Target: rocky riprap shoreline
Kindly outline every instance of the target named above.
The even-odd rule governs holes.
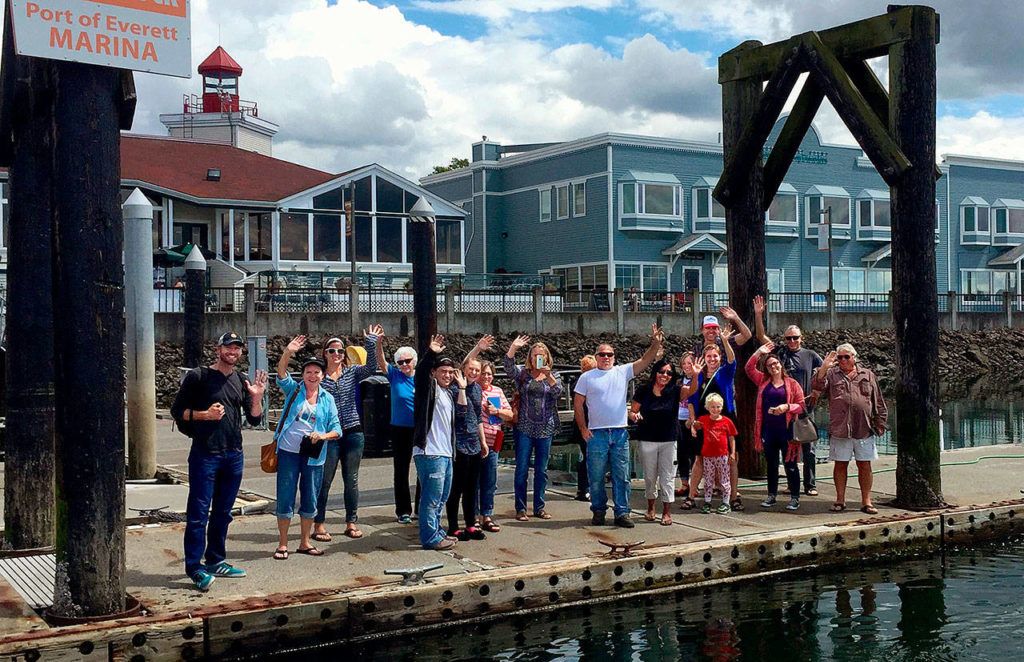
[[[1020,381],[1024,374],[1024,329],[1000,329],[974,332],[940,332],[938,375],[945,389],[964,387],[987,374],[1009,382]],[[841,343],[848,342],[857,348],[860,361],[873,370],[886,391],[891,391],[895,372],[895,340],[893,330],[848,331],[834,330],[804,333],[804,345],[823,355]],[[580,356],[593,352],[600,342],[615,344],[618,363],[634,360],[642,355],[649,343],[647,336],[619,336],[610,333],[593,336],[570,334],[541,335],[530,339],[544,341],[551,349],[555,363],[560,366],[577,366]],[[182,347],[168,343],[158,343],[156,353],[158,407],[169,408],[177,390],[181,375]],[[448,355],[460,359],[472,348],[479,336],[451,336],[446,338]],[[692,347],[696,336],[667,335],[666,353],[674,358]],[[268,337],[268,352],[271,371],[290,337]],[[496,348],[484,356],[498,364],[515,335],[506,334],[498,337]],[[389,360],[398,346],[415,344],[412,337],[385,337],[385,353]],[[325,339],[312,340],[298,360],[317,352]],[[214,346],[212,342],[204,347],[204,362],[208,364],[214,360]],[[271,404],[280,406],[281,392],[271,387]],[[341,336],[345,341],[362,343],[362,338]],[[781,335],[775,335],[775,342],[782,344]],[[247,359],[243,357],[241,368],[247,368]],[[291,368],[299,368],[296,360]]]

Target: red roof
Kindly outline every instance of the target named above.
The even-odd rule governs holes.
[[[237,75],[241,75],[243,70],[241,66],[219,45],[198,67],[198,72],[201,74],[221,72],[231,73]]]
[[[121,134],[121,179],[140,182],[200,199],[273,202],[334,179],[336,175],[227,145],[163,137]],[[208,168],[218,168],[221,172],[220,181],[207,181]]]

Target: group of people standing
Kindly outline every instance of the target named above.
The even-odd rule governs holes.
[[[509,396],[494,383],[495,365],[480,356],[494,347],[493,337],[483,336],[460,363],[445,355],[445,338],[433,336],[422,358],[412,347],[399,347],[389,364],[383,352],[383,328],[375,324],[365,331],[364,347],[346,347],[340,337],[327,340],[320,355],[302,361],[300,382],[289,374],[290,362],[308,343],[302,334],[289,341],[277,364],[277,383],[286,400],[276,429],[278,545],[272,557],[285,561],[289,555],[288,535],[297,497],[301,539],[294,552],[317,557],[324,553],[315,544],[333,540],[325,525],[327,500],[339,465],[344,486],[345,536],[358,539],[358,475],[364,440],[356,393],[358,382],[382,370],[390,384],[396,520],[409,525],[418,510],[419,541],[424,548],[442,550],[501,531],[494,509],[498,459],[508,427],[515,433],[514,505],[516,521],[552,518],[546,508],[547,468],[553,437],[561,426],[557,404],[565,389],[546,344],[516,336],[501,359],[512,388]],[[799,327],[786,327],[783,347],[776,347],[764,332],[765,301],[759,296],[753,301],[757,339],[762,343],[745,364],[744,373],[758,387],[755,403],[736,403],[737,349],[755,335],[731,307],[719,309],[729,328],[723,331],[717,316],[705,316],[698,342],[675,362],[665,357],[663,330],[652,325],[650,345],[640,360],[617,365],[614,345],[604,342],[582,359],[573,397],[574,437],[581,451],[577,500],[589,501],[593,525],[605,525],[609,506],[605,478],[610,476],[614,525],[631,529],[629,423],[633,424],[645,478],[646,520],[659,521],[656,505],[661,500],[660,524],[672,524],[671,505],[681,497],[681,507],[711,513],[715,490],[721,493],[720,513],[744,509],[738,490],[737,447],[743,442],[736,428],[738,406],[753,406],[755,448],[766,453],[769,492],[760,506],[771,509],[778,502],[779,464],[783,465],[790,498],[786,509],[798,510],[802,491],[798,460],[803,460],[803,494],[816,495],[814,443],[795,440],[794,429],[822,397],[829,403],[831,452],[837,496],[832,511],[844,511],[848,462],[857,462],[863,512],[873,514],[870,461],[877,458],[873,437],[886,429],[887,410],[874,374],[856,363],[856,349],[845,343],[823,358],[803,346]],[[200,590],[207,590],[215,577],[239,577],[246,573],[225,561],[224,541],[241,478],[241,417],[258,424],[268,375],[258,372],[252,384],[234,370],[245,341],[230,332],[219,339],[216,363],[187,373],[171,414],[194,441],[189,459],[190,490],[185,538],[186,572]],[[630,382],[651,367],[650,377],[627,398]],[[412,462],[417,472],[415,507],[409,477]],[[530,465],[534,470],[532,499],[527,500]],[[515,360],[528,347],[523,365]]]

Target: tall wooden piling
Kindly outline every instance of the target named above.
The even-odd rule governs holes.
[[[890,101],[889,130],[902,151],[913,165],[892,188],[892,244],[893,318],[895,330],[897,371],[895,388],[896,436],[898,460],[896,477],[897,503],[904,508],[929,508],[942,504],[938,403],[938,302],[935,251],[936,205],[935,201],[936,45],[938,34],[938,16],[932,8],[917,6],[902,9],[911,11],[911,37],[889,47]]]
[[[434,211],[431,205],[422,196],[410,210],[410,222],[408,227],[411,256],[414,308],[417,344],[417,350],[420,356],[424,354],[430,342],[430,337],[437,333],[436,253]],[[450,307],[450,299],[446,296],[446,301]]]
[[[185,262],[186,273],[184,295],[184,324],[183,361],[184,367],[194,368],[202,364],[203,344],[205,333],[205,301],[207,264],[200,246],[194,245]]]

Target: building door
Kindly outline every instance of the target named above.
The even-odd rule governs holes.
[[[204,224],[192,223],[183,223],[175,222],[174,227],[174,245],[179,246],[188,243],[192,243],[200,246],[204,248],[209,248],[208,241],[208,226]]]

